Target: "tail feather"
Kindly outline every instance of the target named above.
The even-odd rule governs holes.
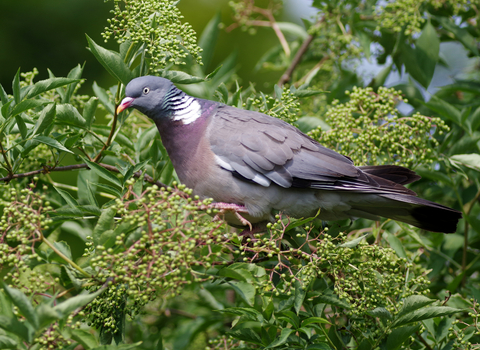
[[[407,168],[399,166],[393,165],[382,165],[378,166],[360,166],[359,168],[364,172],[368,174],[388,180],[394,182],[398,184],[405,185],[416,181],[420,179],[421,177],[411,170]]]
[[[354,213],[350,211],[354,215],[370,219],[375,216],[379,216],[389,218],[398,221],[407,223],[411,225],[425,230],[434,232],[451,233],[456,232],[456,227],[458,222],[462,217],[462,213],[453,209],[424,199],[409,195],[397,194],[381,194],[378,196],[391,200],[388,206],[384,204],[377,206],[360,206],[353,208]]]

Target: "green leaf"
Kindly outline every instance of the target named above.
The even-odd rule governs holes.
[[[96,58],[102,65],[106,69],[109,74],[115,78],[119,82],[125,85],[134,78],[133,74],[129,68],[125,63],[119,53],[114,51],[108,50],[98,45],[87,35],[86,36],[90,50]]]
[[[180,71],[166,70],[161,71],[161,77],[171,80],[173,83],[180,84],[191,84],[196,83],[203,82],[206,80],[203,78],[199,77],[190,75],[184,72]]]
[[[318,343],[309,345],[306,349],[309,350],[332,350],[331,346],[327,343],[323,342],[322,343]],[[361,350],[359,347],[358,350]]]
[[[390,246],[396,253],[400,258],[403,258],[407,259],[407,256],[404,248],[399,238],[394,235],[390,233],[386,232],[386,239]]]
[[[69,259],[72,260],[71,248],[70,247],[66,242],[62,241],[58,242],[54,242],[53,245],[64,255]],[[57,255],[57,253],[53,251],[52,250],[48,257],[50,262],[51,261],[56,261],[61,263],[65,263],[64,259]]]
[[[202,54],[202,59],[204,67],[208,67],[210,63],[214,53],[214,49],[217,42],[219,31],[219,26],[221,19],[221,12],[219,11],[208,23],[205,27],[199,39],[198,44],[203,50],[201,56]]]
[[[104,345],[89,349],[92,350],[123,350],[138,349],[140,344],[142,344],[142,342],[136,342],[138,343],[130,344]]]
[[[99,245],[100,244],[99,239],[102,234],[106,231],[112,229],[114,224],[114,219],[116,212],[117,211],[113,208],[109,208],[103,210],[94,229],[92,234],[94,241],[95,246]]]
[[[256,290],[254,285],[250,283],[244,282],[236,282],[232,281],[227,283],[231,286],[232,286],[235,291],[248,305],[253,306]]]
[[[26,111],[30,109],[33,109],[51,103],[50,101],[35,99],[29,99],[21,102],[15,105],[10,115],[13,116],[17,115]]]
[[[404,342],[408,340],[412,334],[416,332],[420,329],[420,325],[416,325],[414,326],[408,326],[397,328],[392,331],[387,338],[386,347],[389,350],[396,350],[400,348]]]
[[[430,100],[426,103],[422,101],[418,101],[433,111],[437,113],[445,119],[453,122],[460,126],[462,125],[461,120],[461,112],[456,108],[452,105],[445,101],[446,100],[441,99],[434,95],[432,95]]]
[[[349,309],[351,308],[350,304],[346,301],[344,300],[340,300],[337,295],[331,294],[320,294],[319,296],[315,298],[316,302],[321,302],[330,305],[342,308]]]
[[[285,310],[281,312],[280,316],[277,316],[278,319],[281,319],[292,325],[293,328],[296,329],[300,328],[300,318],[293,312],[289,310]]]
[[[94,97],[91,97],[85,105],[84,109],[83,110],[83,117],[85,120],[87,129],[88,127],[89,129],[94,121],[95,113],[99,102],[98,98]]]
[[[402,60],[408,73],[417,81],[426,88],[428,87],[431,81],[438,58],[439,52],[439,43],[440,43],[435,30],[429,21],[424,28],[421,35],[416,42],[414,50],[408,43],[403,43],[400,51]]]
[[[105,89],[101,88],[95,81],[93,84],[93,90],[95,94],[98,98],[100,102],[107,110],[110,114],[114,115],[115,113],[115,108],[114,103],[110,102],[110,98]]]
[[[56,106],[56,110],[57,122],[61,124],[65,124],[75,126],[82,128],[86,128],[87,124],[85,120],[75,107],[69,104],[61,104]]]
[[[33,85],[26,96],[27,99],[32,98],[47,91],[63,86],[81,81],[79,79],[59,78],[52,78],[48,79],[39,81]]]
[[[373,317],[377,317],[383,320],[391,320],[392,318],[392,316],[388,310],[383,307],[378,307],[370,311],[367,311],[367,314]]]
[[[42,143],[59,150],[62,151],[73,154],[73,152],[64,147],[61,143],[54,139],[46,136],[40,135],[38,135],[33,138],[32,137],[32,141],[36,141]]]
[[[55,118],[56,114],[56,104],[54,103],[45,107],[42,111],[36,123],[33,131],[32,136],[43,133],[53,122]]]
[[[97,188],[102,190],[119,198],[122,197],[122,194],[116,187],[101,183],[95,183],[95,185]]]
[[[73,311],[86,305],[98,296],[104,292],[105,288],[103,288],[93,293],[87,294],[82,294],[72,297],[61,303],[56,305],[54,309],[60,317],[58,318],[64,318],[69,316]]]
[[[2,104],[6,104],[9,100],[9,98],[7,94],[2,85],[1,83],[0,86],[0,101]]]
[[[35,308],[35,311],[38,317],[39,323],[39,328],[41,329],[51,324],[56,320],[59,318],[57,313],[50,304],[50,302],[49,301],[45,302],[45,301],[41,303]]]
[[[64,96],[62,96],[62,103],[69,103],[71,98],[71,97],[75,91],[76,86],[77,86],[83,72],[84,65],[82,66],[81,67],[79,63],[76,67],[75,67],[68,73],[67,78],[72,79],[78,81],[75,83],[69,84],[66,89]],[[57,89],[57,92],[63,90],[61,89]]]
[[[339,245],[337,246],[340,247],[353,248],[357,246],[360,242],[368,236],[370,235],[368,234],[366,234],[362,236],[352,240]]]
[[[87,189],[88,202],[94,207],[98,209],[99,209],[99,204],[96,198],[96,188],[95,184],[90,183],[92,182],[87,181],[86,185]]]
[[[19,104],[21,100],[20,91],[20,67],[17,71],[17,72],[14,77],[14,79],[12,83],[12,87],[15,104]]]
[[[449,158],[452,163],[459,164],[475,170],[480,172],[480,154],[473,153],[471,154],[462,154],[454,155]]]
[[[290,335],[295,332],[293,329],[289,328],[283,328],[278,338],[276,339],[265,348],[266,349],[274,348],[282,345],[286,343]]]
[[[34,332],[32,328],[27,328],[23,322],[18,321],[15,316],[9,317],[0,314],[0,328],[1,328],[18,336],[23,340],[29,342],[33,340]]]
[[[302,98],[309,97],[321,94],[326,93],[325,91],[321,90],[313,90],[301,89],[297,89],[293,94],[297,97]]]
[[[71,334],[71,338],[76,341],[83,346],[83,348],[88,350],[89,349],[98,348],[99,344],[94,334],[93,334],[89,331],[85,329],[72,329],[70,330]]]
[[[55,189],[67,203],[67,204],[73,208],[77,207],[79,205],[76,199],[68,192],[59,188],[54,186]]]
[[[25,123],[23,119],[20,115],[16,115],[15,117],[18,128],[22,137],[22,139],[26,139],[28,130]]]
[[[467,311],[463,309],[459,309],[445,306],[433,306],[431,307],[425,307],[406,314],[402,316],[397,318],[392,325],[392,327],[399,327],[407,324],[437,317],[449,316],[453,315],[457,313]]]
[[[439,16],[431,16],[432,18],[439,22],[444,29],[454,34],[455,38],[463,44],[466,49],[467,49],[476,56],[480,55],[479,54],[477,40],[475,37],[470,34],[467,28],[461,28],[456,25],[454,21],[447,17]]]
[[[304,40],[309,36],[306,30],[301,26],[297,24],[290,22],[276,22],[282,33],[286,35],[291,36],[296,39],[299,38],[303,40]]]
[[[305,327],[311,324],[331,324],[327,319],[319,317],[310,317],[302,321],[301,326],[304,327]]]
[[[0,335],[0,349],[15,349],[20,348],[20,345],[17,344],[17,341],[5,335]]]
[[[99,176],[112,183],[120,188],[122,188],[122,184],[120,180],[108,170],[97,164],[88,160],[88,159],[82,157],[83,161],[89,166],[89,168]]]
[[[228,332],[226,333],[229,335],[233,337],[234,338],[259,345],[263,345],[262,340],[259,334],[257,333],[252,329],[248,328],[243,328],[245,329],[240,329]]]
[[[294,283],[295,289],[295,294],[294,305],[295,311],[298,315],[303,305],[306,295],[307,294],[305,289],[303,289],[302,284],[297,280],[296,279]]]
[[[19,311],[34,328],[38,330],[39,324],[38,319],[32,304],[28,298],[24,293],[17,289],[11,288],[4,283],[3,286],[6,293],[11,300],[13,304],[17,307]]]
[[[226,308],[221,310],[217,310],[217,312],[225,313],[228,314],[242,317],[248,320],[263,322],[263,317],[261,313],[255,309],[253,308],[235,307],[231,307],[233,308]]]
[[[404,301],[404,303],[401,310],[400,311],[396,316],[397,319],[403,316],[416,310],[426,306],[434,302],[435,300],[426,297],[422,295],[414,295],[407,297]]]

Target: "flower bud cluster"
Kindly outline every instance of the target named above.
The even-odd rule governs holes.
[[[120,44],[128,40],[134,43],[139,43],[145,45],[144,49],[151,61],[150,68],[154,70],[162,69],[171,64],[185,64],[184,58],[189,54],[200,63],[201,48],[196,43],[196,34],[192,27],[189,23],[181,23],[182,15],[175,5],[178,1],[168,0],[145,0],[121,1],[115,0],[112,12],[113,18],[108,20],[109,24],[105,29],[102,35],[106,41],[113,36]]]
[[[352,91],[347,93],[351,99],[345,104],[335,100],[326,115],[326,121],[333,128],[323,133],[320,128],[309,133],[313,138],[320,139],[322,144],[352,158],[356,165],[364,165],[393,164],[413,168],[419,164],[431,163],[438,158],[432,150],[438,145],[438,141],[431,136],[435,130],[440,134],[450,129],[440,118],[422,116],[419,112],[409,116],[401,116],[395,106],[401,101],[409,102],[401,96],[401,92],[391,88],[380,87],[376,94],[371,87],[363,88],[354,87]]]

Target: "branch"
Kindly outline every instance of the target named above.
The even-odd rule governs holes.
[[[37,170],[33,171],[0,178],[0,182],[1,181],[7,182],[13,179],[23,178],[33,176],[39,174],[44,174],[57,171],[68,171],[82,169],[89,169],[87,164],[76,164],[72,165],[57,167],[48,167],[46,166],[42,169]],[[149,175],[145,174],[143,178],[146,181],[150,183],[158,186],[167,188],[168,186],[160,181],[156,181],[154,178]],[[100,163],[99,165],[108,170],[114,172],[119,173],[120,171],[115,167],[111,165]],[[139,178],[142,176],[142,172],[139,171],[133,174],[134,177]]]
[[[292,73],[300,62],[303,56],[307,51],[308,48],[312,41],[313,41],[314,37],[313,35],[309,35],[304,41],[299,49],[295,55],[290,65],[285,72],[281,77],[278,83],[280,87],[282,86],[289,81],[290,81]]]

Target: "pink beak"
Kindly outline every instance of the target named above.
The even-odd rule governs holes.
[[[118,106],[116,111],[118,115],[119,114],[124,110],[127,108],[129,108],[131,104],[132,104],[135,99],[131,97],[125,97],[121,102],[119,106]]]

